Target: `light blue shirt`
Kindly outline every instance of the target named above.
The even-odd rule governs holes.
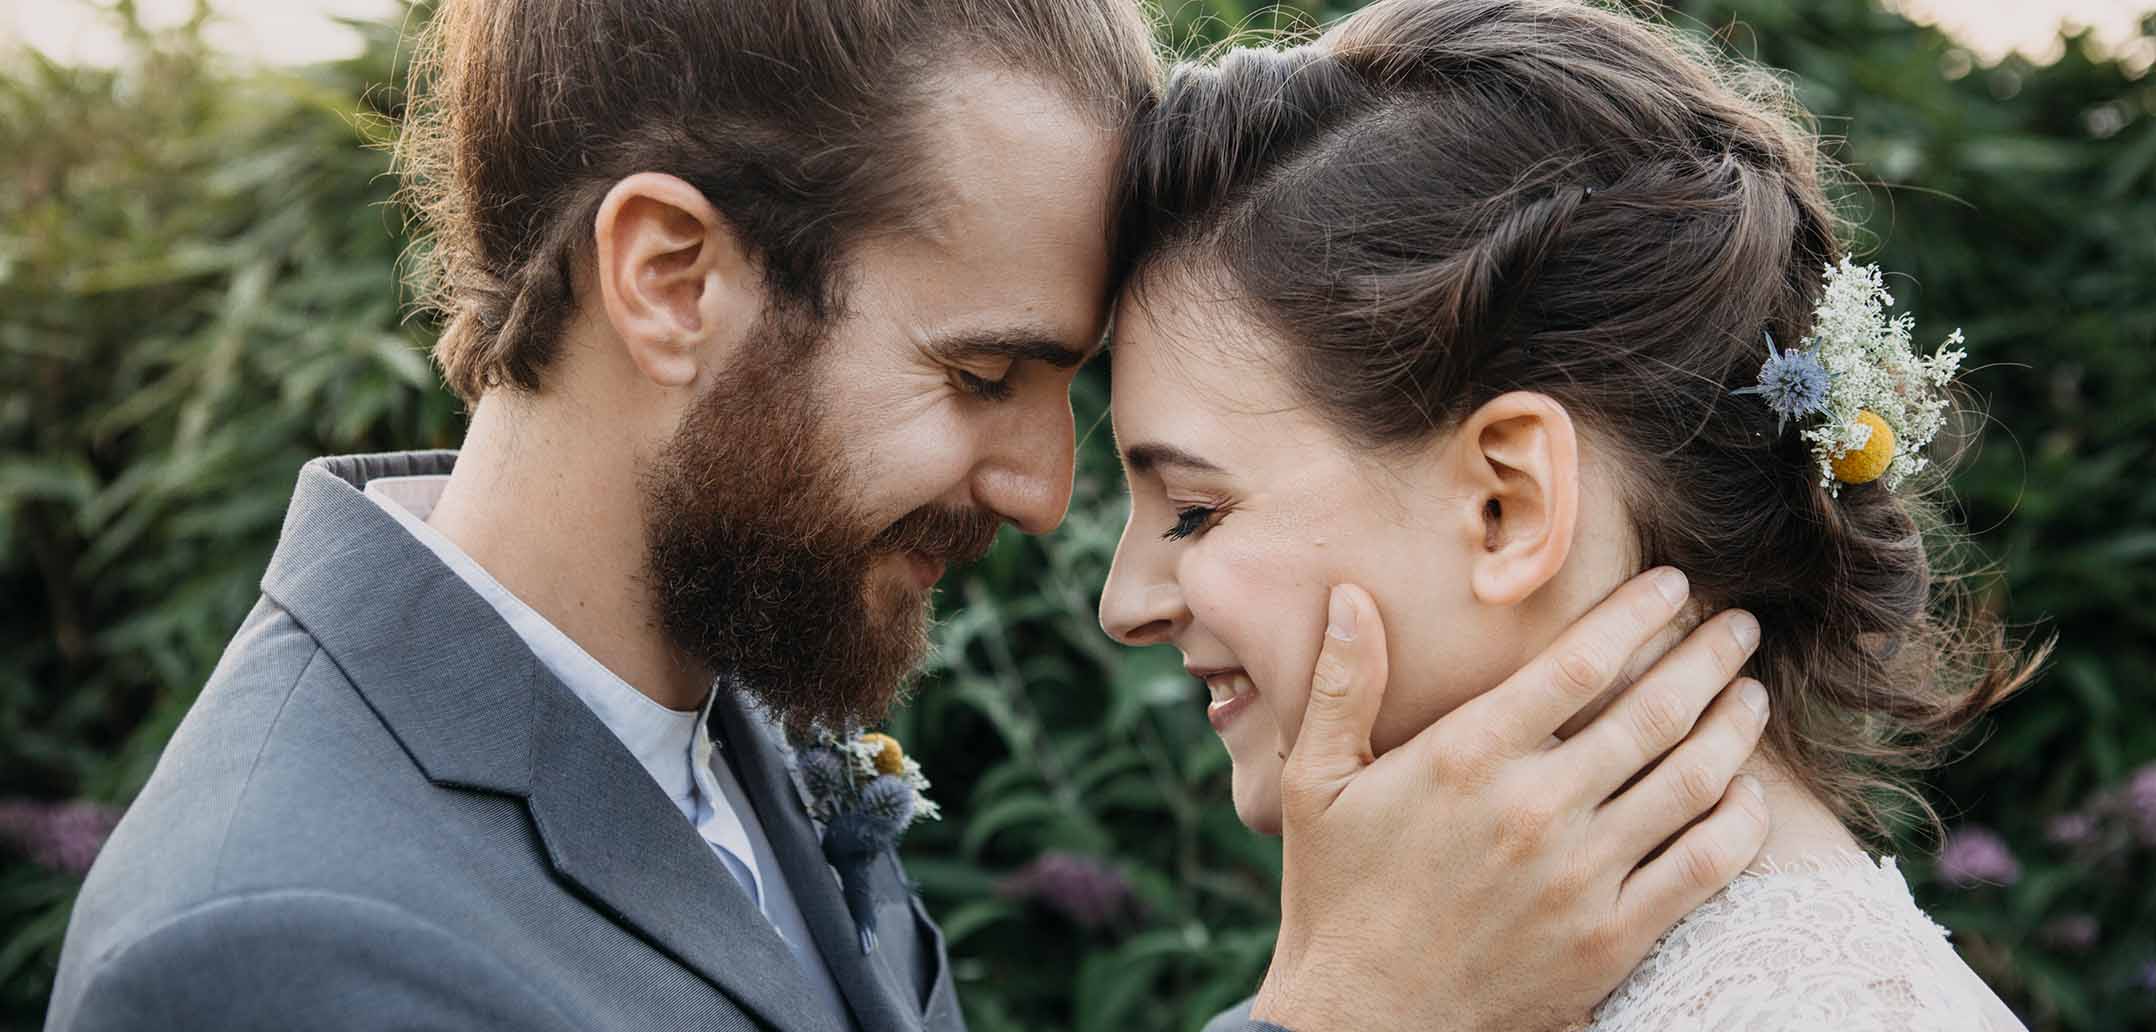
[[[719,758],[708,730],[711,695],[696,712],[667,709],[617,676],[541,615],[513,595],[456,544],[426,523],[449,480],[447,476],[380,477],[367,483],[365,493],[443,561],[502,617],[546,668],[590,708],[622,742],[720,858],[801,963],[809,982],[844,1021],[849,1011],[815,944],[751,805],[730,764]]]

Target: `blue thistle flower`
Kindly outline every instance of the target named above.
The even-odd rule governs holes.
[[[820,746],[807,749],[799,753],[799,768],[804,784],[820,819],[827,820],[852,795],[852,787],[844,759],[834,750]]]
[[[871,781],[862,789],[859,806],[860,811],[902,829],[910,822],[914,811],[915,797],[912,789],[896,776],[880,775]]]
[[[1786,429],[1787,421],[1825,412],[1830,375],[1814,354],[1796,349],[1786,349],[1777,354],[1770,332],[1766,337],[1768,356],[1760,371],[1756,386],[1736,390],[1731,393],[1741,395],[1756,394],[1764,398],[1768,407],[1778,415],[1778,433]]]

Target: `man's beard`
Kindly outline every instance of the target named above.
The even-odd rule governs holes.
[[[664,632],[685,657],[750,692],[790,728],[849,727],[878,721],[900,700],[929,647],[933,592],[910,583],[872,583],[874,561],[906,553],[953,564],[977,560],[991,545],[1000,521],[985,510],[925,506],[888,525],[864,516],[849,496],[849,469],[817,403],[811,369],[823,342],[820,328],[803,317],[767,313],[749,340],[745,358],[701,398],[641,480],[647,533],[647,574]]]

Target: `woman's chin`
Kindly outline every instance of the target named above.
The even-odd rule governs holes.
[[[1271,786],[1248,785],[1239,771],[1233,787],[1233,803],[1239,821],[1252,831],[1263,835],[1276,836],[1281,833],[1282,825],[1281,803],[1277,787],[1277,770],[1270,775],[1275,779]]]

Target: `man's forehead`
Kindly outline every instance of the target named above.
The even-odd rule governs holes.
[[[940,244],[960,246],[987,223],[1000,225],[1065,216],[1083,217],[1086,231],[1105,242],[1115,223],[1120,168],[1125,139],[1120,129],[1108,128],[1064,93],[1033,77],[975,67],[946,74],[916,148],[934,172],[920,210],[923,235]]]
[[[925,179],[914,231],[875,249],[897,258],[868,273],[904,295],[924,344],[942,355],[1030,359],[1065,368],[1084,362],[1098,350],[1111,296],[1110,239],[1115,219],[1114,193],[1122,139],[1058,90],[1031,77],[975,66],[944,72],[917,147],[932,171]]]

